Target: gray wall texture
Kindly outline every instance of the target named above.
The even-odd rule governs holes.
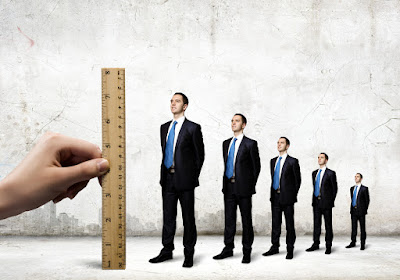
[[[318,152],[326,152],[330,158],[327,166],[337,172],[339,189],[333,220],[335,234],[349,234],[351,228],[349,210],[350,200],[349,189],[354,183],[355,172],[364,174],[363,183],[369,187],[371,199],[370,210],[367,219],[367,233],[377,235],[396,235],[400,233],[399,179],[400,157],[400,1],[313,1],[309,0],[195,1],[174,0],[102,1],[0,1],[0,179],[4,178],[24,157],[43,133],[49,130],[84,139],[101,145],[101,67],[126,67],[127,137],[127,219],[128,235],[159,235],[162,228],[161,189],[158,182],[161,157],[159,125],[171,119],[169,101],[174,91],[181,91],[189,95],[190,103],[185,116],[202,125],[206,157],[196,193],[196,214],[199,233],[223,233],[222,160],[222,141],[231,137],[230,120],[234,113],[241,112],[249,119],[244,134],[259,141],[262,168],[253,202],[254,231],[259,234],[270,234],[271,227],[269,159],[277,155],[276,142],[283,134],[292,141],[289,154],[299,159],[303,180],[295,210],[295,220],[298,234],[312,233],[312,189],[311,172],[316,169]],[[75,235],[100,233],[101,187],[94,180],[72,201],[63,201],[56,205],[49,204],[36,210],[0,222],[0,234],[52,234]],[[178,233],[182,233],[182,221],[178,213]]]

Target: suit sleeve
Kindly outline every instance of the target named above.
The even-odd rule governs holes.
[[[366,195],[366,206],[367,210],[366,208],[367,211],[369,206],[370,201],[368,188],[366,188],[365,197]]]
[[[194,148],[195,152],[195,158],[196,172],[197,178],[200,174],[200,173],[204,160],[204,147],[203,138],[200,125],[197,125],[192,135]]]
[[[224,143],[225,143],[223,140],[222,145],[222,154],[223,160],[225,160],[224,147]]]
[[[336,172],[334,170],[331,178],[332,178],[331,180],[333,188],[333,200],[335,200],[337,193],[338,189],[337,182]]]
[[[254,184],[256,184],[261,169],[261,165],[260,160],[258,147],[257,142],[255,140],[251,148],[250,152],[253,168],[253,172],[255,180]]]
[[[162,134],[162,129],[163,131],[162,126],[161,124],[160,129],[160,138],[161,150],[163,146],[162,139],[163,139]]]
[[[300,170],[299,161],[296,159],[295,163],[293,167],[293,171],[294,171],[296,187],[297,192],[297,194],[300,188],[301,182],[301,175]]]

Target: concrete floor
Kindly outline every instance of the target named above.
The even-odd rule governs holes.
[[[136,237],[127,239],[127,269],[123,271],[102,271],[101,266],[101,238],[79,237],[70,238],[50,237],[0,237],[0,279],[122,279],[322,279],[400,279],[400,237],[368,237],[366,250],[361,252],[359,246],[349,249],[343,248],[350,242],[349,237],[335,237],[332,255],[324,255],[324,247],[315,252],[304,252],[312,243],[312,236],[302,236],[297,238],[294,260],[285,260],[286,251],[282,249],[280,254],[264,258],[261,254],[270,247],[269,237],[260,237],[256,236],[253,248],[252,262],[247,265],[241,263],[242,254],[240,246],[236,248],[234,256],[225,260],[215,261],[211,257],[220,252],[223,246],[223,238],[219,236],[199,236],[196,251],[193,268],[189,269],[181,267],[183,260],[182,238],[177,236],[175,244],[174,259],[160,264],[151,264],[147,261],[158,254],[161,246],[159,237]],[[240,235],[236,240],[236,245],[240,244]]]

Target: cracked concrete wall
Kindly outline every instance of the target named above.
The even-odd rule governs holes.
[[[48,129],[101,144],[101,98],[100,67],[126,67],[127,137],[127,188],[128,234],[143,235],[159,235],[162,227],[161,189],[158,183],[161,154],[159,139],[159,125],[170,119],[169,100],[174,91],[185,91],[191,101],[186,116],[202,125],[206,156],[196,195],[196,214],[199,233],[223,233],[223,200],[221,189],[223,168],[221,146],[223,140],[231,136],[230,121],[234,113],[241,112],[249,119],[245,134],[259,143],[262,168],[253,202],[254,227],[258,234],[269,234],[271,228],[269,159],[277,155],[276,140],[284,134],[293,142],[288,153],[300,160],[303,182],[300,190],[295,217],[298,234],[312,233],[311,172],[317,168],[318,152],[325,152],[331,157],[327,166],[337,172],[339,188],[333,220],[335,234],[350,234],[349,189],[354,183],[355,172],[361,172],[370,191],[371,203],[367,223],[368,234],[384,235],[400,233],[399,199],[400,109],[399,85],[400,73],[400,5],[398,1],[274,1],[270,0],[236,1],[207,0],[203,1],[153,0],[95,2],[91,1],[12,1],[2,0],[0,8],[0,179],[4,178],[24,157],[39,137]],[[72,201],[64,201],[0,222],[0,234],[100,234],[99,217],[101,205],[101,189],[94,180]],[[178,212],[178,233],[182,233],[182,220]]]

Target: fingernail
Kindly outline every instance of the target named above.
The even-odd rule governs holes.
[[[109,164],[107,160],[105,159],[103,159],[99,161],[98,160],[97,165],[99,172],[103,173],[104,172],[108,170],[109,168]]]

